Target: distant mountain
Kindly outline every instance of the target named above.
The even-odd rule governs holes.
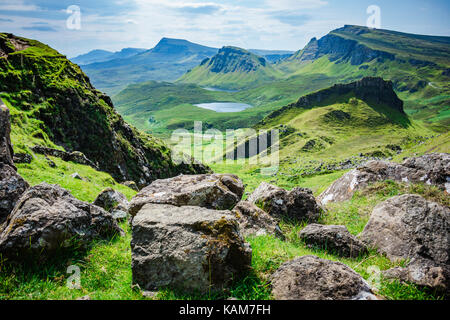
[[[417,118],[432,123],[450,124],[450,114],[449,105],[450,88],[448,84],[450,79],[450,37],[442,37],[418,35],[378,29],[370,29],[366,27],[348,25],[333,31],[320,39],[313,38],[306,47],[278,65],[279,69],[291,77],[296,77],[300,79],[306,76],[319,75],[323,77],[338,78],[342,81],[349,81],[359,79],[368,76],[376,76],[393,82],[395,91],[405,102],[406,110]]]
[[[252,86],[277,79],[281,74],[272,65],[267,62],[265,58],[256,55],[244,49],[236,47],[226,46],[221,49],[213,58],[206,59],[196,68],[190,71],[183,76],[178,81],[182,83],[194,83],[203,86],[210,86],[227,89],[241,89],[245,87]]]
[[[268,61],[272,63],[277,63],[290,57],[295,53],[294,51],[278,50],[271,50],[253,49],[249,49],[248,51],[257,55],[263,57]]]
[[[196,44],[186,40],[163,38],[154,48],[132,56],[94,63],[88,65],[82,66],[83,71],[89,76],[93,84],[101,90],[109,94],[113,94],[118,92],[129,84],[152,80],[165,81],[174,81],[190,69],[193,68],[206,58],[212,57],[217,53],[217,49]]]
[[[112,52],[103,50],[94,50],[82,55],[69,59],[73,62],[81,66],[99,62],[103,62],[116,59],[120,59],[127,58],[134,55],[141,53],[148,49],[134,48],[125,48],[120,51],[116,52]]]

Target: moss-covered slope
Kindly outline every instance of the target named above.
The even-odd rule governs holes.
[[[10,108],[12,116],[12,139],[18,150],[26,151],[29,147],[38,144],[83,152],[88,158],[98,164],[100,169],[109,173],[118,181],[133,180],[139,184],[144,185],[156,179],[172,176],[182,173],[191,173],[202,172],[206,170],[203,166],[194,164],[177,165],[172,161],[169,150],[161,141],[140,132],[126,123],[115,111],[110,98],[94,88],[87,77],[78,66],[70,62],[67,58],[51,48],[37,41],[17,37],[11,34],[0,34],[0,95]]]

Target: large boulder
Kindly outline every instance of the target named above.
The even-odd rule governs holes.
[[[311,190],[302,188],[294,188],[291,192],[264,182],[249,196],[248,201],[254,204],[272,216],[280,219],[285,218],[298,221],[316,222],[322,213],[322,210],[316,201]]]
[[[132,224],[132,266],[133,282],[146,291],[154,291],[160,288],[169,288],[181,290],[185,292],[196,292],[205,293],[210,291],[223,290],[235,279],[244,274],[251,266],[251,248],[243,239],[239,231],[239,226],[237,221],[230,211],[219,211],[198,207],[186,206],[180,207],[164,204],[145,204],[134,218]]]
[[[360,236],[361,240],[376,248],[382,253],[386,254],[391,260],[396,260],[409,259],[417,257],[423,257],[439,263],[443,263],[448,264],[450,255],[449,249],[450,245],[450,210],[449,208],[427,200],[418,195],[407,194],[391,198],[381,203],[375,207],[366,226]]]
[[[11,127],[10,122],[10,115],[9,110],[4,104],[0,98],[0,162],[8,165],[13,168],[15,168],[13,161],[13,155],[14,155],[12,146],[10,138]]]
[[[349,267],[341,263],[319,258],[315,256],[302,256],[294,259],[285,263],[271,276],[272,294],[276,300],[376,300],[376,297],[372,294],[370,286],[362,277]]]
[[[119,227],[111,214],[98,207],[74,198],[68,191],[56,185],[43,183],[27,190],[22,196],[0,231],[0,253],[11,260],[20,261],[29,257],[38,257],[43,260],[51,256],[55,251],[69,247],[85,248],[95,239],[105,238],[123,232]]]
[[[151,203],[162,204],[168,204],[178,206],[196,206],[219,210],[227,210],[231,209],[241,200],[244,190],[244,186],[241,180],[237,176],[228,174],[214,174],[206,175],[181,175],[173,178],[161,180],[157,180],[139,192],[132,200],[130,204],[130,213],[133,217],[145,204]]]
[[[335,182],[317,198],[323,206],[330,202],[337,202],[349,200],[353,195],[355,191],[360,190],[375,182],[387,180],[392,180],[407,183],[424,183],[430,185],[435,185],[450,194],[450,155],[445,153],[438,154],[428,154],[420,157],[407,159],[401,164],[383,161],[370,161],[360,167],[349,172]]]
[[[282,231],[279,226],[279,221],[268,214],[264,211],[259,208],[255,205],[247,201],[240,201],[235,207],[232,212],[236,217],[239,223],[241,233],[244,237],[251,236],[257,236],[270,234],[275,236],[283,240],[285,239]]]
[[[117,220],[123,220],[127,218],[129,207],[129,203],[125,195],[119,192],[114,190],[111,188],[107,188],[100,193],[94,201],[93,204],[102,208],[111,213],[113,217]]]
[[[404,268],[397,268],[387,271],[386,275],[390,277],[397,276],[400,280],[409,281],[421,285],[448,290],[450,257],[450,208],[427,200],[418,195],[403,195],[389,199],[375,207],[365,228],[359,237],[366,243],[376,248],[382,253],[386,254],[393,261],[408,259],[412,261]]]
[[[322,249],[325,249],[341,256],[355,258],[367,253],[367,248],[361,241],[351,234],[345,226],[311,224],[300,230],[299,237],[307,244],[312,245]]]
[[[27,182],[18,174],[14,168],[6,164],[0,162],[0,225],[5,221],[16,205],[19,199],[29,186]]]

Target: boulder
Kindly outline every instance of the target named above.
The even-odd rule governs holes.
[[[15,153],[13,159],[14,163],[22,163],[29,164],[32,162],[33,158],[33,156],[29,154],[25,153]]]
[[[367,253],[367,248],[361,241],[351,234],[345,226],[329,225],[310,224],[300,231],[299,236],[306,244],[312,245],[344,257],[356,258]]]
[[[255,205],[247,201],[240,201],[235,207],[232,212],[236,217],[239,223],[241,233],[244,237],[251,236],[257,236],[270,234],[275,236],[283,240],[285,239],[285,237],[279,226],[279,221],[275,219],[264,211],[259,208]]]
[[[137,185],[134,181],[125,181],[127,182],[123,182],[122,184],[135,191],[139,191],[139,189]]]
[[[376,300],[368,284],[362,277],[349,267],[341,263],[323,259],[313,256],[302,256],[294,259],[283,264],[271,277],[272,294],[276,300]]]
[[[211,209],[224,210],[232,209],[241,199],[244,191],[244,187],[242,182],[236,175],[222,174],[216,174],[206,175],[181,175],[173,178],[161,180],[157,180],[139,192],[132,200],[130,204],[130,213],[133,217],[146,203],[167,204],[178,206],[197,206]]]
[[[79,180],[83,180],[83,179],[78,172],[73,173],[71,176],[73,179]]]
[[[439,292],[444,292],[448,297],[450,294],[449,290],[450,286],[450,266],[443,264],[437,264],[425,259],[413,259],[408,265],[403,268],[401,267],[394,268],[387,270],[382,273],[383,277],[387,279],[396,279],[402,282],[413,283],[422,287],[428,287]]]
[[[239,231],[239,226],[237,221],[230,211],[219,211],[198,207],[186,206],[180,207],[164,204],[147,204],[134,217],[132,223],[132,265],[133,283],[138,285],[143,291],[154,291],[160,288],[169,288],[181,290],[185,292],[197,292],[204,293],[224,289],[235,279],[239,277],[251,268],[251,248],[243,239]]]
[[[392,180],[407,183],[425,183],[429,185],[435,185],[449,193],[450,191],[450,155],[445,153],[438,154],[429,154],[419,157],[406,159],[403,164],[399,164],[383,161],[370,161],[360,167],[349,172],[335,182],[325,191],[319,196],[318,200],[324,205],[330,202],[337,202],[349,200],[353,195],[355,191],[360,190],[375,182],[387,180]]]
[[[14,209],[0,229],[0,253],[11,260],[20,261],[30,257],[38,257],[43,260],[51,256],[57,250],[70,247],[85,248],[95,239],[106,238],[115,234],[123,232],[119,227],[111,214],[99,207],[77,200],[66,190],[56,185],[42,184],[29,188],[22,196]]]
[[[322,213],[322,210],[316,201],[311,190],[302,188],[294,188],[291,192],[264,182],[249,196],[248,201],[254,204],[272,216],[280,219],[285,218],[298,221],[316,222]]]
[[[385,254],[392,260],[399,260],[417,258],[426,258],[438,263],[448,264],[450,255],[449,249],[450,245],[450,209],[436,203],[428,201],[420,196],[408,194],[391,198],[381,203],[375,207],[366,226],[360,236],[361,240],[370,245],[378,249],[381,253]]]
[[[10,124],[10,115],[9,110],[4,104],[0,98],[0,163],[6,164],[15,169],[13,161],[13,150],[10,138],[11,127]]]
[[[117,220],[124,220],[127,218],[129,207],[129,203],[126,197],[121,193],[112,189],[113,188],[107,188],[100,193],[94,201],[93,204],[102,208],[111,213],[113,217]]]
[[[386,254],[393,261],[408,259],[412,261],[404,268],[396,268],[386,271],[385,275],[391,278],[397,277],[403,281],[409,281],[421,286],[427,286],[443,290],[448,290],[450,257],[450,208],[426,200],[418,195],[403,195],[389,199],[375,207],[367,224],[360,237],[366,243],[376,248],[382,253]]]
[[[4,163],[0,163],[0,225],[4,222],[15,206],[21,196],[29,186],[27,182],[18,174],[14,168]]]

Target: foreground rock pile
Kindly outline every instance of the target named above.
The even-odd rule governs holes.
[[[51,185],[44,183],[30,188],[28,184],[17,172],[13,162],[13,150],[10,139],[10,128],[9,111],[4,105],[0,105],[0,254],[5,261],[16,262],[33,261],[44,261],[53,256],[57,251],[69,248],[86,249],[94,239],[103,239],[123,232],[119,227],[111,214],[99,207],[76,199],[67,191],[56,185]]]

